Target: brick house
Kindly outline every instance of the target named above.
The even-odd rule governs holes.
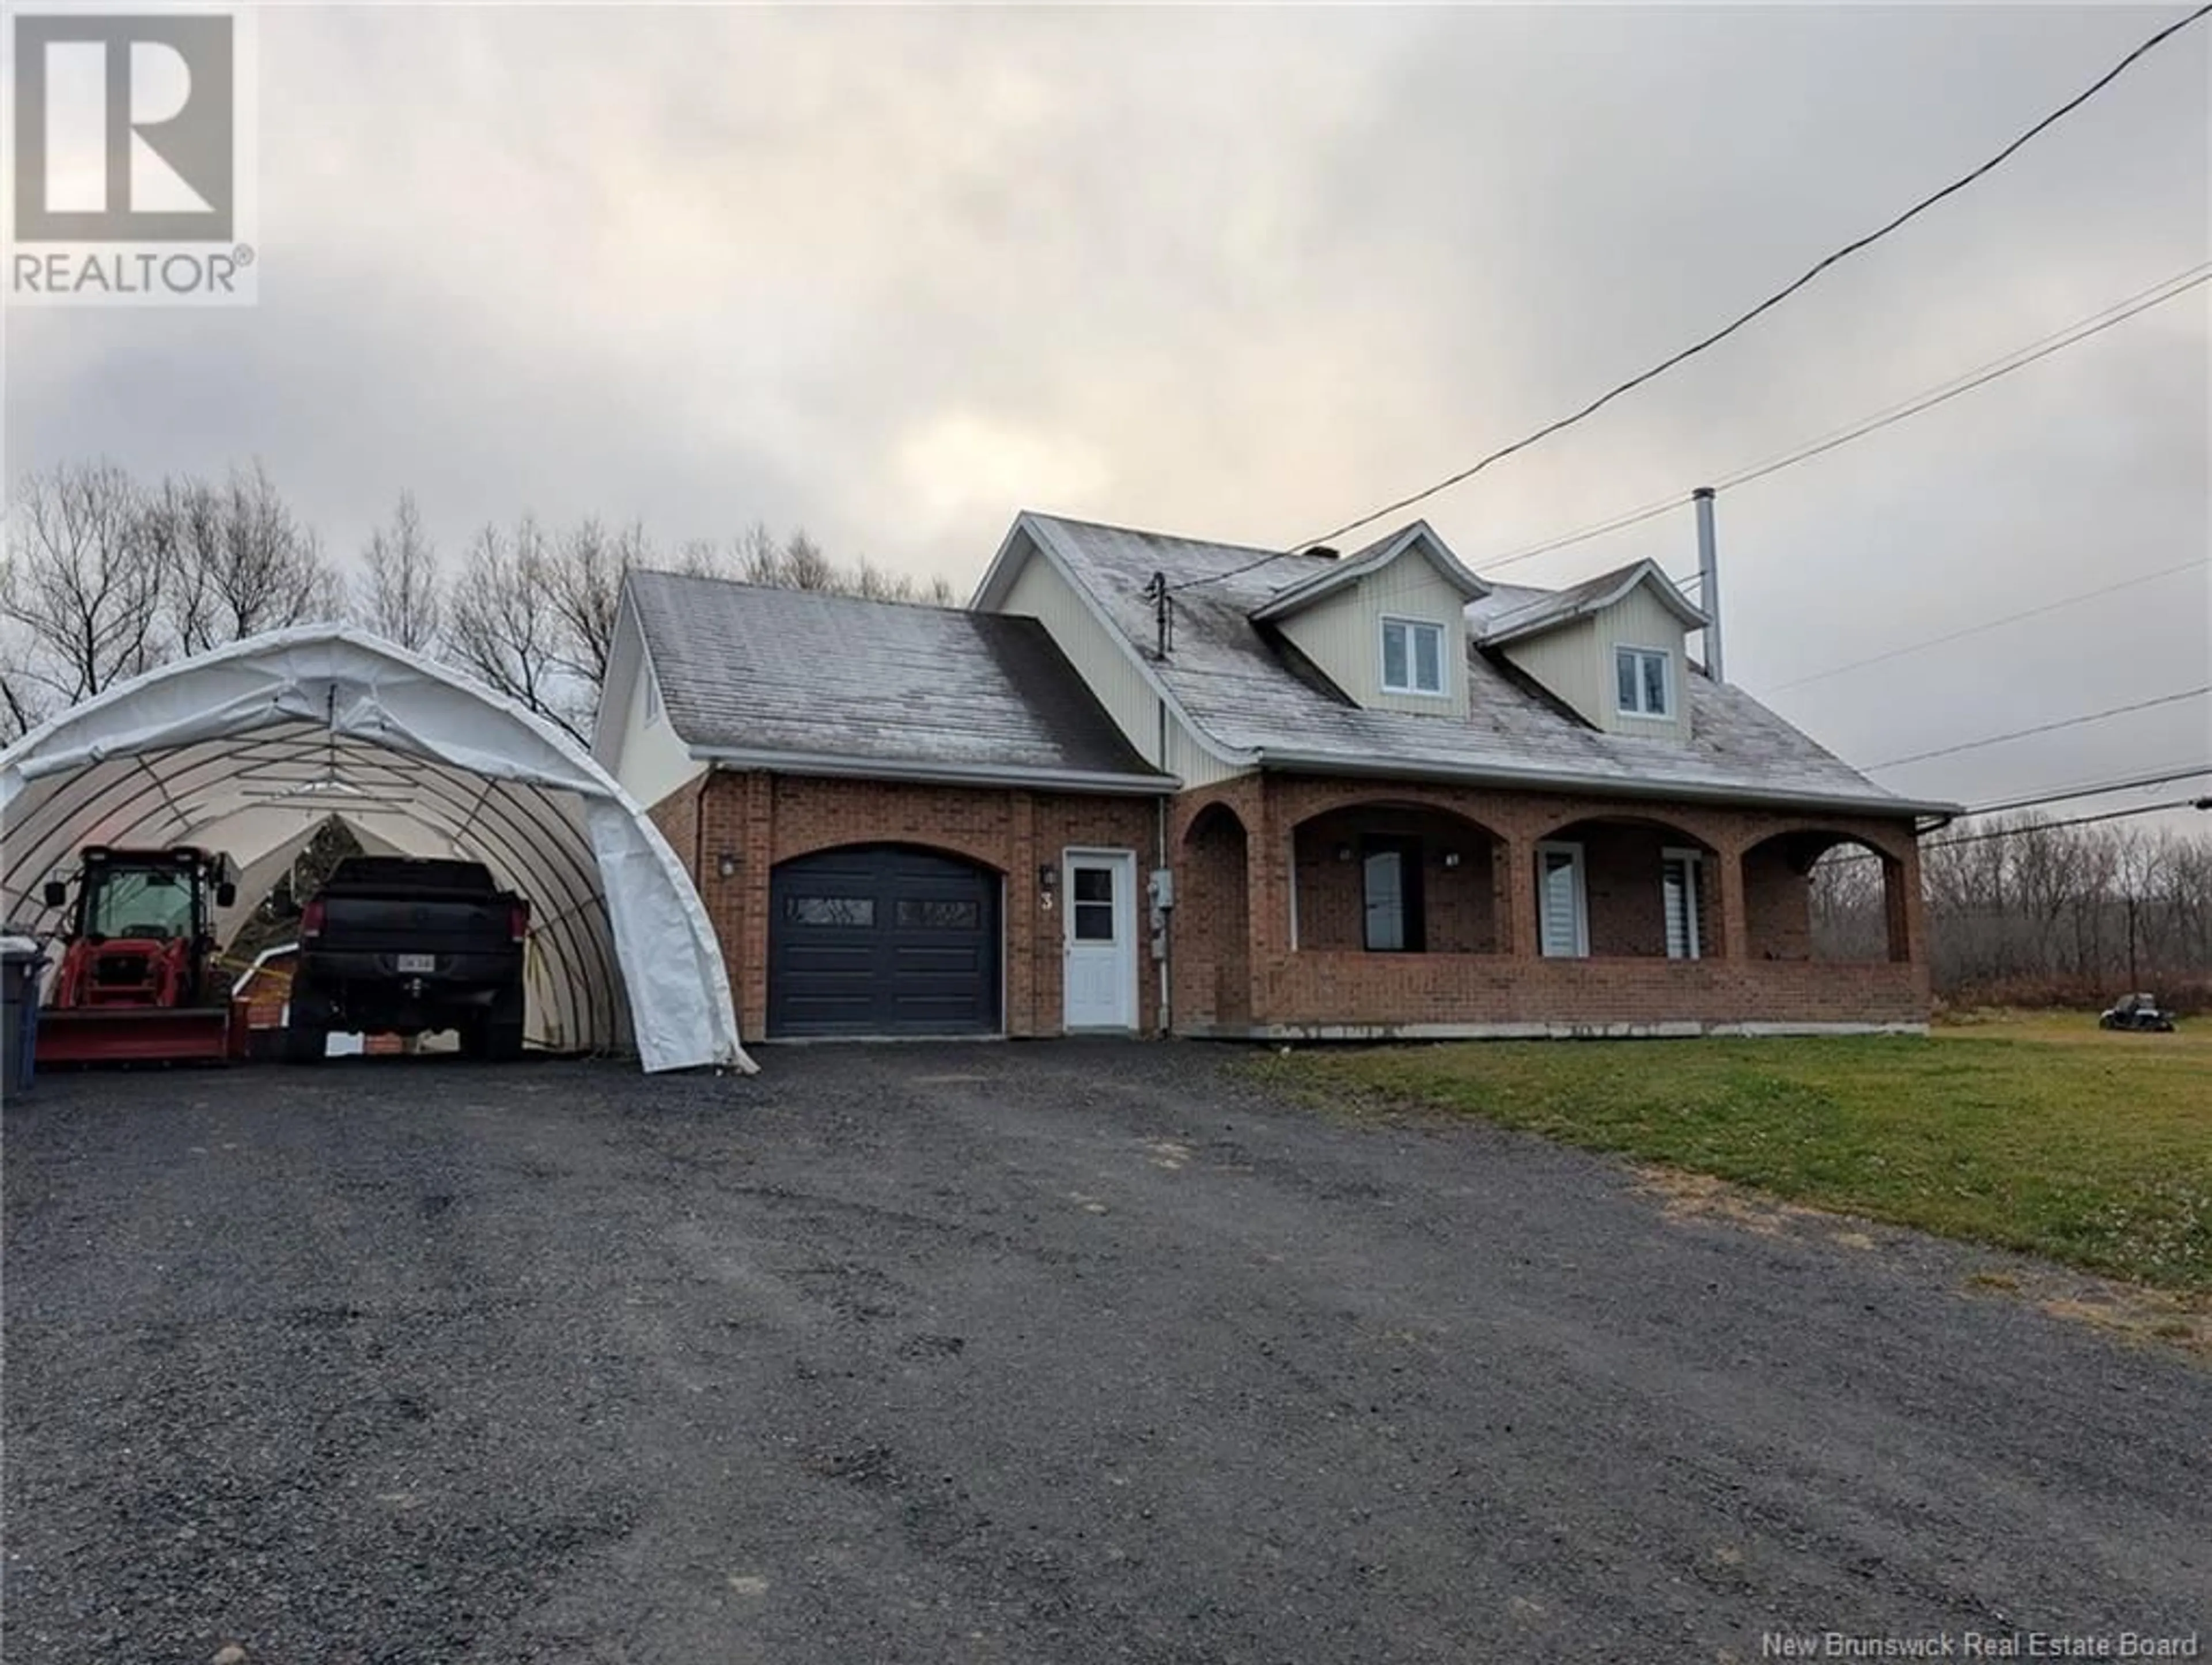
[[[1916,837],[1954,808],[1890,796],[1735,687],[1712,682],[1686,651],[1703,615],[1648,561],[1558,592],[1484,582],[1419,522],[1354,553],[1293,556],[1022,513],[966,609],[919,607],[643,572],[628,580],[593,748],[652,815],[693,876],[722,940],[745,1039],[837,1035],[1052,1035],[1089,1029],[1252,1038],[1910,1029],[1925,1024],[1928,989]],[[1887,898],[1885,957],[1842,964],[1815,957],[1809,921],[1810,869],[1839,844],[1880,860]]]

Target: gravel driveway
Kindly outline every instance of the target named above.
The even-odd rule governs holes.
[[[49,1078],[5,1110],[7,1658],[201,1665],[234,1640],[258,1662],[826,1662],[1758,1660],[1763,1632],[2189,1632],[2212,1609],[2212,1371],[1961,1288],[1977,1255],[1899,1235],[1772,1235],[1670,1214],[1618,1165],[1482,1127],[1356,1128],[1271,1102],[1212,1048],[1073,1043],[769,1050],[754,1080],[645,1079],[619,1066],[368,1060],[325,1067]]]

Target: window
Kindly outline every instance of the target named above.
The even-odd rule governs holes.
[[[1362,874],[1364,947],[1372,952],[1420,952],[1425,951],[1424,915],[1420,846],[1417,839],[1401,837],[1373,837],[1364,842]]]
[[[1386,618],[1382,623],[1382,692],[1443,696],[1446,692],[1443,626],[1434,623]]]
[[[1671,682],[1671,654],[1665,651],[1629,647],[1616,648],[1617,706],[1621,714],[1665,719],[1672,715]]]
[[[904,898],[896,902],[896,923],[902,928],[943,929],[979,929],[981,923],[981,905],[977,900]]]
[[[661,712],[660,698],[656,679],[649,669],[645,673],[645,708],[644,722],[647,726],[659,720]]]
[[[1700,931],[1699,853],[1692,850],[1672,849],[1662,851],[1662,887],[1665,917],[1666,952],[1670,958],[1695,960],[1701,957]]]
[[[1548,957],[1583,957],[1589,951],[1582,846],[1563,843],[1538,846],[1540,953]]]
[[[787,921],[805,926],[872,927],[874,921],[874,900],[869,896],[793,896],[785,897],[784,915]]]
[[[1079,941],[1110,943],[1115,939],[1114,882],[1115,870],[1108,866],[1077,866],[1073,872],[1073,938]]]

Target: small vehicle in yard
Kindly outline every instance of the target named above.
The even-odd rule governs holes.
[[[527,900],[497,885],[483,864],[465,860],[358,855],[342,861],[302,913],[283,1054],[289,1062],[323,1058],[332,1031],[394,1032],[410,1036],[447,1029],[456,1030],[465,1054],[489,1060],[514,1060],[524,1049],[524,960],[530,921]]]
[[[2122,997],[2100,1016],[2100,1028],[2109,1030],[2131,1030],[2150,1032],[2172,1032],[2175,1027],[2172,1018],[2159,1008],[2154,996],[2148,993],[2133,993]]]
[[[38,1065],[220,1061],[230,1054],[230,1014],[224,986],[210,971],[216,912],[236,901],[228,857],[193,847],[138,848],[91,845],[81,850],[76,890],[58,878],[46,884],[42,897],[49,908],[70,908],[49,1006],[39,1018],[35,1052]]]

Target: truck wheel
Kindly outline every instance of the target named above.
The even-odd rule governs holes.
[[[481,1019],[481,1049],[478,1054],[489,1061],[511,1062],[521,1058],[524,1049],[525,1008],[523,992],[519,987],[501,992]]]
[[[284,1061],[289,1063],[311,1063],[321,1061],[326,1055],[329,1030],[319,1026],[293,1022],[288,1024],[283,1033],[282,1055]]]

